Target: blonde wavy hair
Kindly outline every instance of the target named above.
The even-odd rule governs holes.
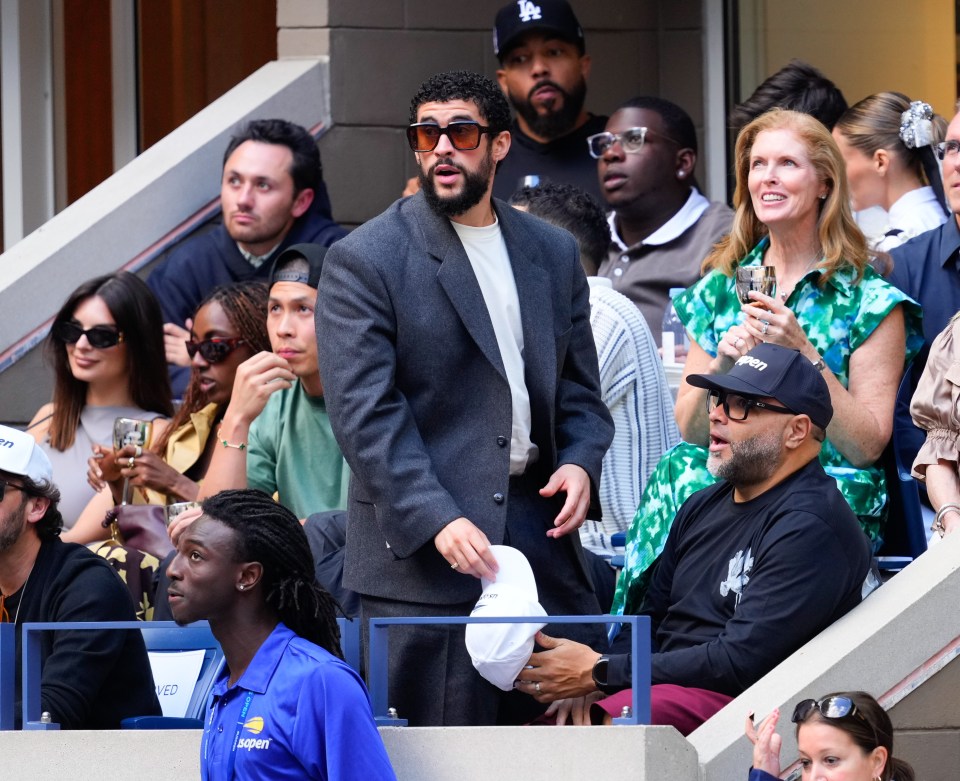
[[[844,160],[827,127],[808,114],[782,109],[772,109],[745,126],[738,136],[735,148],[736,189],[734,196],[735,216],[730,234],[717,243],[703,263],[702,273],[715,269],[731,277],[737,265],[770,231],[756,216],[748,187],[751,151],[758,134],[764,131],[784,129],[793,131],[803,143],[807,154],[820,180],[828,186],[827,197],[819,204],[818,235],[824,258],[816,267],[824,270],[818,282],[822,286],[835,272],[848,267],[854,268],[858,282],[870,260],[865,238],[852,218]]]

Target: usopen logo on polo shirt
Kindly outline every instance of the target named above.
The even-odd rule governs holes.
[[[269,748],[271,741],[269,738],[241,738],[238,742],[237,749],[245,749],[249,751],[256,750],[265,750]],[[262,717],[258,716],[249,719],[244,723],[243,729],[254,735],[260,735],[264,728],[264,721]]]

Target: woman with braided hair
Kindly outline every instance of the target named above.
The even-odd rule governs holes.
[[[177,554],[168,569],[170,609],[179,625],[206,619],[223,650],[226,664],[214,686],[201,748],[202,777],[207,781],[234,779],[331,779],[396,780],[375,724],[367,692],[358,674],[341,659],[335,600],[316,582],[312,557],[304,531],[294,514],[259,490],[226,490],[203,501],[201,510],[185,511],[176,521]]]

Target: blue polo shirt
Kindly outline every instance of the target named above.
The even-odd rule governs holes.
[[[225,668],[215,683],[201,746],[201,768],[203,781],[312,779],[329,781],[397,781],[373,718],[370,702],[364,685],[355,670],[320,647],[296,635],[280,622],[257,652],[245,672],[233,687],[228,687],[229,671]]]

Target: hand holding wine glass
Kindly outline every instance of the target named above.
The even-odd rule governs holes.
[[[752,305],[761,308],[765,308],[763,305],[749,297],[749,291],[756,291],[771,297],[775,296],[777,283],[775,268],[771,266],[750,266],[737,268],[735,285],[738,298],[742,304]]]

